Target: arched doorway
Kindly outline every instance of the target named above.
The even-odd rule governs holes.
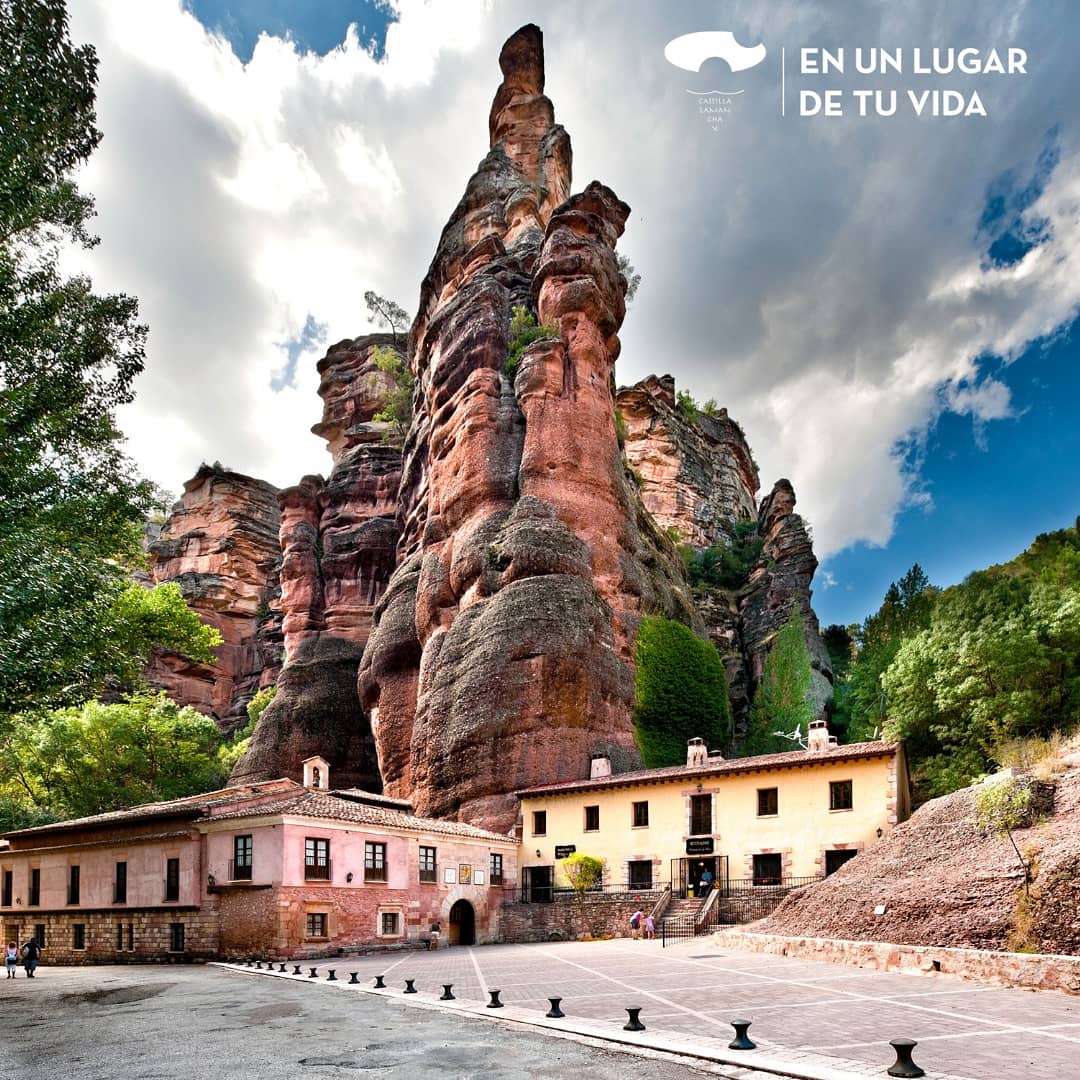
[[[449,914],[449,945],[475,945],[475,913],[472,904],[463,899],[459,899],[451,906]]]

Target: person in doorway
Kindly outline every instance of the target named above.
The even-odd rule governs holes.
[[[18,964],[18,959],[19,955],[18,948],[15,942],[9,942],[6,948],[5,956],[7,973],[7,978],[15,978]]]
[[[637,940],[639,935],[641,924],[644,916],[642,910],[638,909],[631,915],[630,922],[631,938]]]
[[[712,887],[714,876],[711,869],[705,867],[700,876],[700,889],[701,895],[706,895]]]
[[[646,917],[644,926],[646,939],[651,940],[655,939],[655,921],[653,915],[650,914]]]
[[[31,937],[24,944],[21,949],[26,977],[33,978],[41,953],[41,947],[36,938]]]

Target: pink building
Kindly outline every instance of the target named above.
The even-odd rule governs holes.
[[[12,832],[0,854],[0,916],[6,941],[38,936],[52,962],[69,963],[255,955],[298,957],[373,945],[428,941],[469,944],[496,938],[503,886],[516,884],[518,841],[460,823],[414,817],[404,801],[355,790],[330,790],[327,762],[315,757],[305,763],[305,784],[283,779]]]

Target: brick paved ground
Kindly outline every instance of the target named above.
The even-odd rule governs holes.
[[[845,966],[724,950],[702,939],[661,950],[659,942],[628,941],[453,948],[435,952],[305,962],[303,972],[316,962],[322,977],[332,965],[341,981],[353,970],[366,986],[380,973],[394,991],[403,989],[405,977],[415,979],[418,990],[438,995],[443,983],[452,983],[458,999],[486,1003],[490,989],[499,989],[504,1003],[543,1013],[549,996],[561,996],[567,1016],[616,1025],[626,1022],[626,1005],[640,1005],[649,1031],[728,1041],[731,1018],[752,1019],[751,1035],[764,1051],[808,1051],[881,1072],[894,1059],[887,1040],[903,1036],[919,1040],[916,1061],[931,1074],[948,1074],[980,1080],[1019,1074],[1031,1080],[1080,1080],[1080,999],[1061,994],[987,987],[941,975],[884,974]]]

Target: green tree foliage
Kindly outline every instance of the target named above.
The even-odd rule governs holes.
[[[774,753],[792,749],[796,744],[775,732],[793,733],[799,728],[805,734],[818,712],[812,697],[812,673],[810,656],[805,640],[805,625],[800,609],[796,606],[788,620],[777,634],[766,660],[763,673],[751,706],[749,729],[745,745],[745,754],[752,755]]]
[[[685,763],[687,741],[694,737],[702,737],[710,747],[726,746],[731,736],[731,719],[724,668],[714,645],[697,637],[682,624],[657,616],[647,616],[642,620],[638,635],[634,725],[635,739],[647,767],[660,767]]]
[[[513,309],[509,330],[508,345],[508,354],[504,370],[511,381],[514,377],[522,354],[529,345],[538,340],[557,340],[561,337],[558,327],[543,324],[538,325],[535,318],[524,305],[516,305]]]
[[[696,422],[700,411],[700,407],[690,392],[685,390],[678,390],[676,393],[676,406],[679,411],[688,422],[692,423]]]
[[[246,709],[248,720],[244,726],[236,730],[221,746],[218,757],[222,771],[225,776],[230,775],[235,765],[247,750],[261,714],[274,699],[276,695],[276,684],[260,689],[247,704]]]
[[[393,300],[384,297],[368,289],[364,294],[364,298],[369,320],[389,330],[393,336],[395,347],[398,342],[398,335],[407,329],[411,321],[409,314]]]
[[[602,883],[604,864],[602,859],[579,852],[574,852],[561,861],[563,872],[569,885],[581,896],[586,892]]]
[[[728,589],[738,589],[747,583],[751,571],[760,558],[764,541],[757,532],[756,522],[737,522],[733,528],[733,538],[730,545],[697,549],[687,546],[680,546],[679,550],[686,569],[688,580],[692,586],[712,586]]]
[[[627,282],[627,289],[625,295],[625,300],[627,304],[633,301],[636,295],[642,279],[641,274],[637,273],[628,256],[622,253],[616,253],[616,261],[618,269]]]
[[[389,423],[394,426],[399,437],[404,438],[411,424],[413,416],[413,407],[412,403],[415,381],[406,359],[396,348],[380,346],[373,350],[372,358],[378,370],[388,377],[392,387],[386,396],[382,409],[374,415],[373,420]]]
[[[0,764],[0,802],[21,807],[25,817],[50,815],[59,818],[85,816],[146,802],[176,798],[221,787],[226,777],[218,758],[222,740],[213,720],[188,707],[180,708],[164,695],[136,694],[126,701],[112,704],[89,702],[81,706],[21,717],[5,739]]]

